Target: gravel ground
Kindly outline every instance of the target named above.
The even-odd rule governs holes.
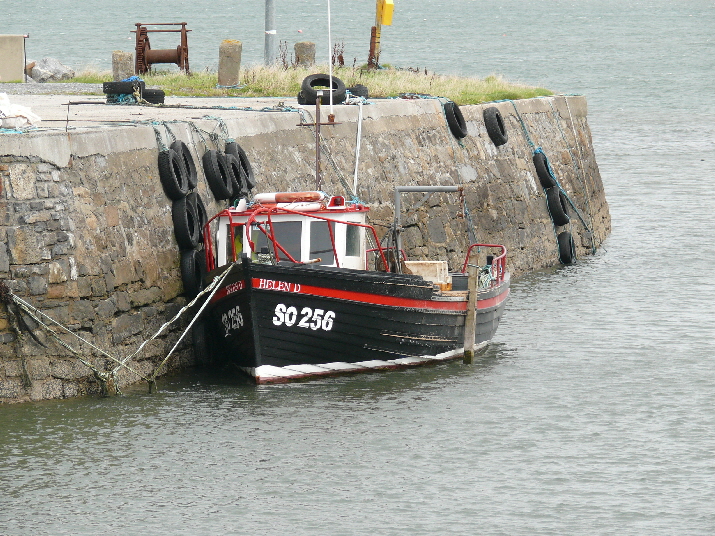
[[[78,83],[0,83],[0,93],[6,93],[10,95],[38,95],[42,94],[47,95],[102,95],[103,91],[102,84]]]

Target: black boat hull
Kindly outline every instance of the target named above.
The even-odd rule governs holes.
[[[463,354],[466,307],[466,292],[435,292],[431,284],[416,276],[291,264],[287,266],[255,264],[246,260],[237,264],[210,302],[201,325],[205,326],[208,352],[222,360],[234,363],[261,383],[288,381],[306,377],[414,366],[458,357]],[[509,291],[508,275],[499,285],[478,292],[475,347],[483,346],[492,338],[498,326]]]

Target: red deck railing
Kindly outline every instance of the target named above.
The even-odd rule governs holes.
[[[501,283],[504,279],[506,268],[506,259],[507,251],[504,245],[475,243],[470,245],[468,249],[462,269],[462,273],[466,273],[472,251],[475,247],[480,248],[499,248],[502,252],[493,259],[491,266],[491,275],[497,283]]]

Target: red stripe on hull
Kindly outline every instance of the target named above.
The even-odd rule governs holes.
[[[466,300],[456,301],[422,300],[381,295],[314,286],[260,278],[252,278],[251,282],[253,289],[280,292],[290,294],[295,293],[386,306],[461,312],[466,311],[467,304]],[[245,286],[243,281],[238,281],[218,290],[211,301],[215,303],[233,293],[243,290]],[[507,298],[509,293],[509,287],[503,292],[492,298],[478,300],[477,309],[487,309],[497,306]]]
[[[465,311],[467,306],[466,300],[460,301],[422,300],[389,296],[321,287],[257,278],[252,278],[252,287],[257,290],[263,290],[302,294],[386,306],[447,311]],[[506,299],[509,293],[509,288],[497,296],[487,299],[478,300],[478,309],[487,309],[498,305]]]

